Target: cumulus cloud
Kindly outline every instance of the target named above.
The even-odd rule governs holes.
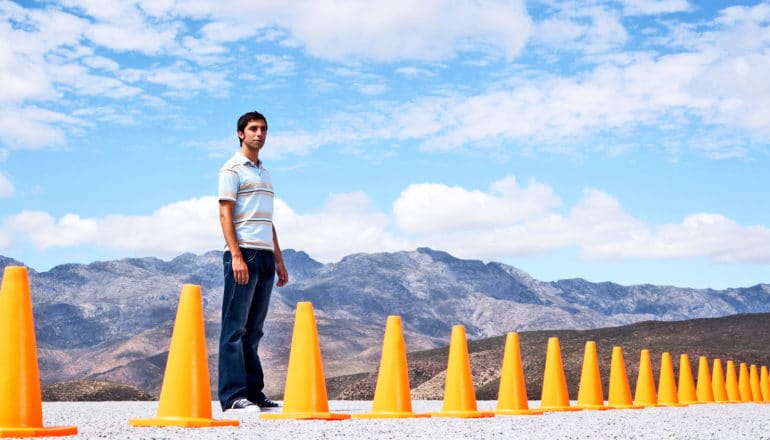
[[[275,218],[281,246],[306,251],[314,258],[326,262],[336,261],[342,257],[353,253],[395,251],[413,248],[412,243],[406,238],[389,231],[391,220],[387,214],[373,210],[370,198],[361,192],[331,195],[319,212],[306,214],[298,214],[282,201],[276,200]]]
[[[549,187],[531,180],[528,188],[521,188],[513,176],[494,183],[490,192],[448,186],[441,184],[414,184],[405,189],[393,205],[393,213],[399,228],[408,233],[432,233],[439,234],[452,231],[485,229],[508,225],[541,215],[560,205],[560,200]]]
[[[557,197],[547,185],[530,182],[529,188],[519,188],[511,177],[495,184],[490,192],[473,191],[439,184],[412,185],[404,191],[394,203],[395,222],[417,242],[469,258],[495,259],[536,255],[576,246],[584,259],[619,260],[632,258],[641,259],[669,259],[704,257],[719,263],[765,263],[770,261],[770,229],[762,225],[743,226],[719,214],[699,213],[687,216],[678,224],[655,225],[629,215],[614,197],[597,189],[585,189],[579,201],[563,215]],[[509,188],[510,192],[502,194],[498,186]],[[452,214],[447,206],[458,209]],[[414,219],[422,219],[416,225]]]
[[[586,188],[574,206],[565,207],[550,186],[534,181],[522,188],[512,176],[496,182],[486,191],[430,183],[409,186],[394,200],[392,212],[381,212],[373,208],[370,198],[362,192],[333,194],[317,212],[297,213],[281,199],[275,199],[275,221],[282,247],[303,250],[320,261],[332,262],[352,253],[408,250],[422,245],[444,250],[460,257],[492,260],[545,254],[568,248],[577,248],[585,260],[664,259],[705,258],[717,263],[770,263],[770,228],[763,225],[742,225],[720,214],[696,213],[685,216],[680,223],[656,224],[631,216],[614,197],[598,189]],[[202,252],[223,247],[215,197],[202,197],[170,204],[144,216],[109,215],[99,218],[84,218],[76,214],[67,214],[57,219],[43,211],[25,211],[6,217],[0,224],[0,242],[9,246],[12,237],[28,241],[41,250],[57,247],[97,246],[107,252],[172,257],[184,252]]]
[[[100,218],[84,218],[76,214],[67,214],[58,219],[43,211],[24,211],[5,218],[2,224],[2,232],[6,237],[21,236],[39,249],[43,250],[53,247],[75,247],[85,245],[92,245],[106,250],[127,253],[152,255],[162,257],[172,257],[184,252],[202,252],[223,247],[223,243],[219,229],[217,201],[215,197],[203,197],[171,204],[160,208],[149,215],[143,216],[110,215]]]

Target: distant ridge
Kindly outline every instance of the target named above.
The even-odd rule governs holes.
[[[563,363],[571,398],[577,400],[585,343],[590,340],[596,341],[605,399],[608,394],[609,372],[613,346],[622,346],[628,378],[633,393],[638,373],[640,350],[650,349],[654,374],[657,381],[661,355],[665,351],[670,352],[678,378],[680,354],[688,354],[693,375],[696,379],[699,356],[707,356],[710,370],[715,358],[720,358],[724,367],[727,360],[734,360],[737,366],[741,363],[770,366],[770,355],[766,338],[770,331],[770,313],[733,315],[721,318],[697,319],[674,322],[649,321],[616,327],[587,330],[527,331],[519,333],[527,390],[531,400],[540,400],[547,342],[550,336],[559,337]],[[408,356],[410,382],[413,399],[443,399],[448,352],[448,346],[436,349],[412,352]],[[496,400],[505,343],[505,336],[468,341],[468,347],[477,395],[479,400]],[[330,378],[326,381],[330,399],[372,400],[377,377],[375,369],[369,372]]]
[[[291,275],[290,285],[275,290],[260,351],[267,373],[267,391],[274,395],[282,392],[297,301],[313,301],[327,377],[369,372],[377,367],[383,330],[388,315],[401,315],[410,351],[447,346],[452,325],[463,324],[470,340],[498,336],[508,331],[590,329],[618,326],[643,321],[671,321],[770,312],[770,284],[720,290],[647,285],[623,286],[612,283],[593,283],[580,279],[547,282],[536,280],[522,270],[502,263],[458,259],[443,251],[422,248],[412,251],[350,255],[335,263],[321,264],[303,252],[286,249],[283,254]],[[30,271],[30,276],[41,376],[44,383],[89,379],[125,383],[158,395],[181,286],[185,283],[201,284],[212,385],[216,380],[216,355],[222,285],[221,251],[212,251],[201,255],[183,254],[169,261],[152,258],[137,258],[58,266],[46,272]],[[23,263],[0,255],[0,268]]]

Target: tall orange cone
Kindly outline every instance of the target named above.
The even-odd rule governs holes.
[[[496,415],[527,415],[542,414],[542,411],[529,409],[527,392],[521,357],[520,343],[518,333],[510,331],[507,335],[502,368],[501,372],[497,405],[495,412]]]
[[[239,420],[217,420],[212,418],[212,402],[205,336],[201,289],[199,285],[184,284],[182,288],[161,391],[157,416],[152,418],[138,419],[129,419],[129,424],[136,427],[164,426],[201,427],[239,426]]]
[[[640,362],[635,391],[634,398],[634,404],[641,407],[657,406],[658,402],[649,350],[643,348],[640,355]]]
[[[446,373],[446,379],[442,411],[430,413],[433,417],[442,417],[477,418],[494,416],[494,412],[478,411],[472,374],[470,366],[465,329],[463,325],[455,325],[452,329],[449,352],[448,367]]]
[[[76,426],[63,426],[43,427],[42,412],[42,402],[32,304],[27,269],[21,266],[7,266],[4,270],[0,292],[0,360],[0,426],[0,437],[29,437],[74,435],[78,432]]]
[[[770,376],[768,372],[768,366],[762,366],[760,372],[760,388],[763,402],[770,402]]]
[[[752,391],[749,379],[748,365],[744,362],[740,363],[738,380],[740,400],[743,402],[752,402]]]
[[[401,316],[388,316],[387,320],[381,357],[374,397],[372,412],[366,413],[352,414],[352,418],[399,418],[428,417],[428,414],[415,414],[412,410],[406,348],[403,336]]]
[[[761,387],[760,388],[759,372],[757,366],[753,363],[750,367],[749,380],[751,389],[752,397],[752,402],[762,402]]]
[[[714,401],[717,403],[725,403],[729,401],[726,386],[724,373],[720,359],[716,358],[713,362],[712,383],[712,388],[714,396]]]
[[[685,404],[693,404],[698,403],[698,400],[694,381],[688,355],[686,354],[681,354],[680,357],[679,373],[678,388],[678,402]]]
[[[559,338],[555,337],[550,337],[548,341],[543,382],[541,396],[541,404],[540,409],[544,411],[577,411],[582,409],[570,406],[569,395],[560,352]]]
[[[609,408],[604,404],[603,387],[601,379],[596,346],[595,341],[587,341],[585,347],[581,375],[581,379],[579,385],[578,397],[576,407],[583,409],[604,410]]]
[[[669,352],[663,352],[661,360],[661,365],[659,373],[658,392],[658,404],[661,406],[686,406],[678,401],[678,395],[675,381],[674,380],[674,372],[671,357]]]
[[[641,409],[644,407],[634,405],[631,397],[631,393],[624,361],[622,347],[613,346],[610,375],[608,406],[613,409]]]
[[[733,360],[728,360],[726,364],[725,381],[726,390],[727,394],[728,402],[733,403],[738,403],[742,402],[740,392],[737,374],[736,375],[735,365]]]
[[[713,384],[709,368],[708,360],[706,356],[700,356],[699,361],[698,374],[697,378],[696,393],[697,401],[700,403],[712,403],[715,401],[713,389]]]
[[[284,395],[283,409],[281,413],[269,414],[260,414],[261,419],[312,419],[333,420],[350,419],[350,414],[329,413],[328,400],[317,328],[313,308],[311,302],[298,302],[297,306],[287,373]]]

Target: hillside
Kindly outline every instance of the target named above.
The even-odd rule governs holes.
[[[654,374],[657,380],[661,354],[666,350],[671,353],[677,378],[680,354],[687,354],[696,378],[699,356],[707,356],[711,368],[714,358],[722,358],[723,365],[728,360],[759,365],[770,365],[770,352],[766,335],[770,334],[770,314],[741,314],[722,318],[698,319],[674,322],[649,321],[623,326],[590,330],[526,331],[519,333],[527,390],[530,399],[540,400],[548,337],[559,336],[563,364],[571,399],[577,399],[585,342],[591,340],[596,341],[605,399],[607,395],[612,350],[613,346],[622,346],[628,378],[633,393],[638,373],[640,350],[650,349]],[[505,336],[468,341],[468,349],[478,400],[497,400],[500,373],[505,343]],[[409,374],[413,399],[443,399],[445,372],[447,366],[448,347],[408,353]],[[326,379],[329,399],[372,399],[376,382],[376,369],[370,372]]]
[[[607,282],[595,283],[579,279],[540,282],[518,268],[496,262],[458,259],[442,251],[420,248],[414,251],[350,255],[335,263],[321,264],[302,251],[285,250],[283,254],[292,279],[286,287],[274,290],[260,352],[267,374],[267,392],[273,395],[282,393],[297,301],[313,302],[327,377],[369,372],[377,368],[382,335],[387,315],[401,315],[410,351],[427,350],[447,346],[453,325],[464,324],[469,338],[475,340],[498,336],[508,331],[585,330],[649,321],[668,321],[770,312],[770,284],[719,290],[647,285],[625,286]],[[42,382],[51,383],[87,379],[128,384],[156,395],[159,391],[182,283],[201,285],[212,386],[217,380],[216,358],[222,285],[221,252],[213,251],[201,255],[183,254],[169,261],[152,258],[138,258],[80,264],[63,264],[45,272],[29,270]],[[0,255],[0,268],[24,263]],[[438,364],[425,372],[430,378],[435,369],[445,367]],[[499,363],[499,359],[490,359],[490,366]]]

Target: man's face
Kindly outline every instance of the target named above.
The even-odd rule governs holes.
[[[253,120],[248,122],[247,126],[245,127],[244,131],[238,133],[241,140],[242,145],[246,145],[249,149],[258,150],[262,148],[266,140],[267,132],[267,125],[265,120]]]

